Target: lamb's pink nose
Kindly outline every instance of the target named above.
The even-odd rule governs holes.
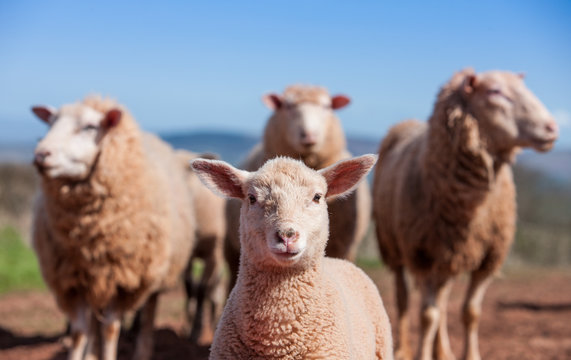
[[[292,228],[289,228],[289,229],[277,231],[276,236],[280,241],[287,245],[294,242],[298,240],[299,236],[299,233]]]

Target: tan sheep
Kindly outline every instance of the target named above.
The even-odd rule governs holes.
[[[193,159],[200,158],[215,159],[216,157],[210,154],[197,154],[183,150],[178,150],[177,155],[182,162],[184,166],[188,168],[187,177],[187,182],[193,194],[193,202],[196,219],[196,238],[188,268],[185,281],[187,296],[187,306],[191,328],[190,337],[192,341],[202,345],[211,343],[216,324],[221,315],[226,297],[226,291],[223,279],[224,266],[223,243],[226,232],[225,205],[225,200],[209,191],[190,168],[189,162]],[[193,266],[197,258],[203,260],[204,266],[199,284],[195,284],[192,274]]]
[[[212,359],[392,359],[392,340],[389,320],[376,286],[362,271],[348,261],[324,257],[329,228],[327,199],[342,196],[355,187],[366,175],[375,163],[376,158],[373,154],[342,161],[319,171],[308,168],[302,161],[279,157],[269,161],[256,172],[238,170],[223,162],[197,159],[191,164],[203,182],[214,191],[241,200],[240,226],[241,256],[237,283],[229,298],[216,332],[210,355]]]
[[[68,359],[81,359],[85,356],[96,356],[102,352],[102,359],[115,359],[121,319],[125,312],[142,307],[142,323],[134,355],[135,359],[150,359],[153,347],[153,322],[159,292],[176,284],[187,264],[194,237],[194,218],[191,195],[185,182],[185,170],[171,148],[156,137],[142,132],[126,109],[113,101],[90,96],[81,102],[63,106],[58,110],[43,106],[34,107],[33,112],[50,126],[50,130],[37,146],[35,152],[35,164],[41,175],[41,187],[34,211],[33,240],[43,277],[55,296],[58,305],[69,318],[71,324],[72,346]],[[102,349],[95,345],[102,337]]]
[[[422,292],[423,303],[421,312],[422,336],[419,348],[419,357],[424,360],[433,358],[453,359],[447,334],[446,315],[447,299],[454,276],[465,271],[471,272],[471,280],[463,308],[463,320],[466,332],[464,358],[474,360],[479,359],[477,331],[482,299],[486,288],[502,264],[513,240],[516,221],[516,205],[511,166],[518,148],[531,147],[539,151],[549,151],[557,137],[557,126],[547,109],[525,86],[521,75],[496,71],[477,74],[468,69],[454,75],[441,89],[428,124],[412,120],[401,123],[391,129],[381,145],[373,186],[374,212],[378,241],[384,261],[395,271],[396,290],[399,315],[399,333],[397,357],[410,360],[408,292],[404,274],[405,267],[411,272]]]
[[[241,167],[249,171],[255,171],[268,160],[282,155],[301,160],[309,167],[317,170],[324,168],[342,159],[350,158],[351,154],[347,150],[345,136],[339,119],[333,112],[349,104],[350,99],[344,95],[330,96],[326,88],[295,85],[287,88],[282,95],[268,94],[263,97],[264,103],[274,111],[265,128],[262,142],[253,149]],[[366,232],[370,222],[371,202],[370,188],[364,180],[355,191],[345,198],[329,201],[330,220],[330,238],[326,250],[327,256],[351,260],[355,259],[357,249]],[[227,206],[228,231],[225,243],[225,255],[232,274],[230,289],[235,283],[240,249],[238,235],[239,201],[229,200]]]

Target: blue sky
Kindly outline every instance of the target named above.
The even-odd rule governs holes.
[[[45,132],[45,127],[30,114],[30,105],[43,103],[57,106],[77,100],[90,93],[100,93],[114,97],[127,106],[145,129],[162,133],[208,129],[260,134],[270,112],[259,99],[267,91],[281,92],[286,85],[300,82],[326,86],[333,93],[345,93],[353,99],[352,104],[339,112],[346,133],[380,139],[391,124],[410,117],[425,119],[430,114],[437,89],[456,70],[470,65],[477,70],[501,69],[526,72],[528,85],[557,117],[562,128],[562,138],[557,147],[571,147],[571,1],[453,1],[433,2],[411,1],[392,2],[370,1],[225,1],[193,2],[189,1],[133,2],[27,1],[0,1],[0,126],[0,142],[33,142]]]

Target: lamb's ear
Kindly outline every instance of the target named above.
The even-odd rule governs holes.
[[[101,126],[107,129],[114,127],[119,123],[122,117],[122,113],[121,110],[117,109],[113,109],[108,111],[105,115],[105,117],[102,121]]]
[[[354,188],[368,173],[377,161],[377,155],[369,154],[338,162],[326,168],[318,171],[326,180],[328,188],[327,191],[326,198],[337,196],[348,192]]]
[[[351,102],[350,98],[344,95],[336,95],[331,98],[331,108],[335,110],[338,109],[342,108],[346,106]]]
[[[55,114],[56,110],[53,108],[49,106],[45,106],[41,105],[43,106],[33,106],[31,110],[37,117],[43,121],[48,124],[50,123],[50,118]]]
[[[262,96],[262,100],[265,105],[272,110],[276,110],[282,107],[283,103],[281,96],[274,93],[269,93]]]
[[[227,197],[231,197],[241,199],[245,197],[242,186],[249,173],[245,171],[237,169],[225,162],[217,160],[195,159],[190,161],[191,168],[193,169],[203,183],[214,192]]]

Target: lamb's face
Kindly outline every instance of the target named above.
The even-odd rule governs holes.
[[[468,94],[469,108],[478,120],[481,128],[495,150],[508,150],[514,147],[531,147],[539,151],[546,151],[552,148],[554,143],[558,136],[558,130],[557,125],[552,116],[546,108],[524,84],[522,75],[505,72],[489,72],[475,76],[472,81],[472,94]]]
[[[118,110],[113,110],[108,113],[104,114],[84,105],[74,104],[64,106],[58,110],[45,107],[34,107],[33,112],[51,127],[48,132],[40,142],[36,145],[34,162],[40,173],[50,178],[64,178],[74,180],[81,180],[86,178],[92,169],[100,150],[100,141],[108,127],[117,123],[121,115]]]
[[[301,161],[280,157],[270,160],[257,171],[252,173],[237,169],[222,161],[202,159],[191,160],[191,166],[203,183],[214,191],[226,196],[242,200],[240,223],[241,251],[246,256],[242,260],[252,263],[260,269],[291,268],[302,268],[324,255],[324,251],[328,236],[328,214],[325,200],[350,192],[364,178],[376,162],[376,155],[365,155],[357,158],[344,160],[318,171],[310,169]]]
[[[249,178],[245,185],[245,196],[241,211],[241,234],[248,234],[242,237],[242,248],[249,253],[249,258],[264,266],[303,266],[306,259],[322,256],[326,244],[328,229],[328,216],[325,195],[327,191],[327,185],[324,178],[298,161],[282,159],[277,162],[270,162]]]

